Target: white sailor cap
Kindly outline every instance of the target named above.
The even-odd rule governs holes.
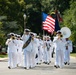
[[[41,36],[36,36],[38,38]]]
[[[59,31],[58,29],[57,33],[61,33],[60,29]]]
[[[26,32],[30,32],[30,30],[28,29],[23,30]]]
[[[34,33],[33,32],[34,36],[38,36],[36,35],[38,34]]]
[[[50,38],[50,36],[45,36],[48,38]]]
[[[22,37],[20,36],[22,35],[17,35],[18,38]]]
[[[43,39],[46,39],[47,37],[48,36],[43,36]]]
[[[34,35],[34,33],[32,32],[30,32],[30,35]]]
[[[14,33],[10,33],[11,37],[12,36],[16,35]]]

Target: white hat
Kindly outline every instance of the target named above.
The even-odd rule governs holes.
[[[34,35],[34,33],[32,32],[29,33],[32,35]]]
[[[10,33],[11,37],[12,36],[16,35],[14,33]]]
[[[34,33],[33,32],[34,36],[38,36],[36,35],[38,34]]]
[[[17,37],[21,37],[21,35],[17,35]]]
[[[47,38],[50,38],[50,36],[47,36]]]
[[[57,33],[61,33],[60,29],[59,31],[58,29]]]
[[[26,32],[30,32],[30,30],[28,29],[23,30]]]
[[[38,38],[41,36],[36,36]]]

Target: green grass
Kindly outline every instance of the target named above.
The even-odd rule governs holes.
[[[8,57],[7,53],[6,55],[0,54],[0,58],[4,58]]]
[[[70,55],[74,57],[76,57],[76,53],[71,53]]]

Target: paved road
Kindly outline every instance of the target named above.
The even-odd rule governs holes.
[[[1,60],[0,63],[0,75],[76,75],[76,58],[71,58],[71,64],[69,65],[64,66],[64,68],[62,69],[59,68],[57,69],[53,67],[54,63],[54,57],[52,60],[52,63],[49,65],[44,64],[38,65],[34,68],[29,70],[25,70],[23,67],[19,67],[14,69],[8,69],[7,66],[8,68],[7,64],[7,60]]]

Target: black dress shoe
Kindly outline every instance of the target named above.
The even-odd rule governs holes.
[[[37,65],[39,64],[37,63],[36,63]]]
[[[58,68],[58,66],[56,65],[53,66],[56,68]]]
[[[51,61],[50,62],[51,64]]]
[[[31,69],[33,67],[30,66],[29,68]]]
[[[43,63],[45,63],[44,61]]]
[[[8,66],[9,69],[12,69],[10,68],[12,67]]]
[[[48,63],[46,64],[50,65],[50,63]]]
[[[65,66],[67,63],[68,62],[64,62]]]
[[[18,63],[17,66],[18,68]]]
[[[67,64],[70,65],[70,63]]]
[[[47,64],[47,62],[44,63]]]
[[[26,67],[23,68],[26,69]]]
[[[57,67],[60,68],[60,66]]]

